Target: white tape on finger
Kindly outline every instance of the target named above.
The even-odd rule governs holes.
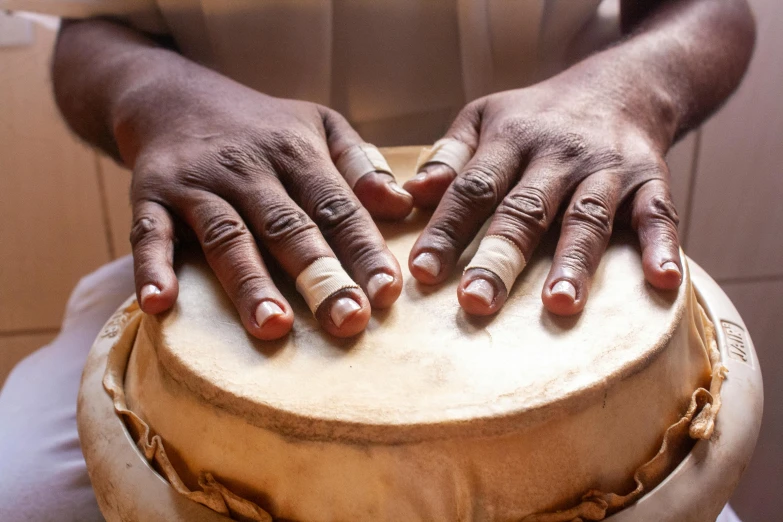
[[[343,175],[349,186],[353,188],[358,180],[365,175],[374,172],[382,172],[393,175],[392,170],[378,148],[373,145],[367,143],[352,146],[341,154],[336,163],[336,167]]]
[[[502,236],[490,235],[483,238],[475,255],[465,269],[480,268],[491,272],[500,278],[508,292],[526,265],[526,261],[521,251],[512,241]]]
[[[315,260],[302,271],[296,279],[296,289],[302,295],[311,311],[314,315],[318,308],[325,300],[339,291],[348,288],[360,288],[357,284],[350,278],[336,258],[323,257]]]
[[[445,138],[437,141],[427,153],[419,158],[416,170],[418,172],[423,167],[429,164],[438,163],[444,164],[452,168],[456,173],[460,173],[464,167],[472,157],[473,151],[468,145],[458,140],[451,138]]]

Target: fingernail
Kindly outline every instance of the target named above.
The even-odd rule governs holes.
[[[495,296],[494,286],[487,280],[479,278],[474,280],[466,287],[465,292],[481,300],[485,305],[490,306]]]
[[[156,286],[152,284],[148,284],[143,286],[140,292],[141,306],[144,307],[146,303],[151,296],[158,295],[161,293],[161,290]]]
[[[367,285],[368,294],[371,300],[374,300],[378,292],[389,285],[389,284],[393,283],[394,279],[391,275],[384,273],[379,273],[371,277]]]
[[[551,293],[554,295],[565,295],[569,296],[572,300],[576,300],[576,290],[573,284],[566,280],[561,280],[556,283],[552,288]]]
[[[359,304],[351,298],[339,298],[332,306],[330,315],[333,322],[338,328],[342,325],[347,318],[361,308]]]
[[[681,275],[681,272],[679,268],[675,263],[671,261],[668,261],[664,263],[661,267],[664,271],[671,272],[675,272],[679,275]]]
[[[422,181],[426,179],[427,175],[427,173],[425,172],[421,172],[417,174],[411,179],[414,181]]]
[[[426,253],[419,254],[413,261],[413,266],[427,273],[433,277],[435,277],[441,272],[441,264],[439,259],[433,254],[424,252]]]
[[[408,198],[412,197],[410,193],[405,190],[401,187],[395,182],[394,182],[387,183],[391,189],[392,190],[400,195],[405,197]]]
[[[270,319],[284,314],[282,308],[272,301],[264,301],[259,304],[254,315],[259,326],[263,327],[266,322]]]

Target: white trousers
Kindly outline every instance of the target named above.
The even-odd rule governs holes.
[[[91,345],[105,322],[124,300],[134,292],[131,258],[125,257],[107,265],[82,279],[70,297],[61,333],[51,344],[30,355],[14,368],[0,394],[0,522],[87,522],[103,520],[94,497],[79,443],[76,425],[76,402],[82,369]],[[740,522],[728,504],[718,518],[718,522]]]

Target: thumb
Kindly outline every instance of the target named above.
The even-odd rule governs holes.
[[[331,157],[333,162],[355,194],[373,218],[384,220],[399,220],[404,218],[411,212],[413,205],[413,197],[399,186],[385,159],[376,147],[364,142],[342,115],[326,107],[322,111],[323,122]]]
[[[415,206],[422,208],[435,208],[438,204],[451,183],[472,157],[478,147],[481,117],[483,102],[479,100],[468,104],[459,114],[444,137],[436,142],[419,160],[416,176],[404,184],[404,188],[413,196]]]

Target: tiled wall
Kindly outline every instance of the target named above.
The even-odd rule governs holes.
[[[783,58],[783,3],[778,0],[749,0],[756,15],[758,30],[757,48],[747,77],[740,89],[724,108],[703,127],[693,182],[692,203],[684,230],[686,251],[719,282],[739,310],[748,327],[757,351],[764,379],[765,407],[761,436],[752,461],[732,503],[745,522],[783,520],[783,403],[783,208]]]
[[[0,48],[0,383],[4,380],[9,368],[27,352],[47,342],[55,335],[60,325],[67,295],[82,275],[110,260],[109,248],[105,240],[104,221],[96,167],[98,158],[94,152],[71,137],[58,115],[51,96],[48,68],[54,36],[50,30],[32,27],[34,45]]]
[[[759,43],[749,75],[739,93],[696,136],[695,132],[674,148],[669,158],[675,201],[683,219],[681,229],[686,251],[720,282],[747,322],[764,372],[766,405],[764,423],[754,459],[732,502],[745,522],[763,522],[779,519],[783,509],[783,445],[783,408],[775,401],[783,397],[783,294],[783,235],[777,231],[783,223],[783,107],[779,97],[783,83],[783,32],[774,24],[783,19],[783,3],[773,0],[752,0],[759,24]],[[49,91],[48,62],[54,37],[50,31],[34,28],[34,46],[0,49],[0,244],[0,385],[13,364],[26,354],[49,341],[58,330],[67,296],[79,277],[111,259],[129,253],[128,236],[130,213],[127,201],[129,174],[71,138],[59,119]]]

